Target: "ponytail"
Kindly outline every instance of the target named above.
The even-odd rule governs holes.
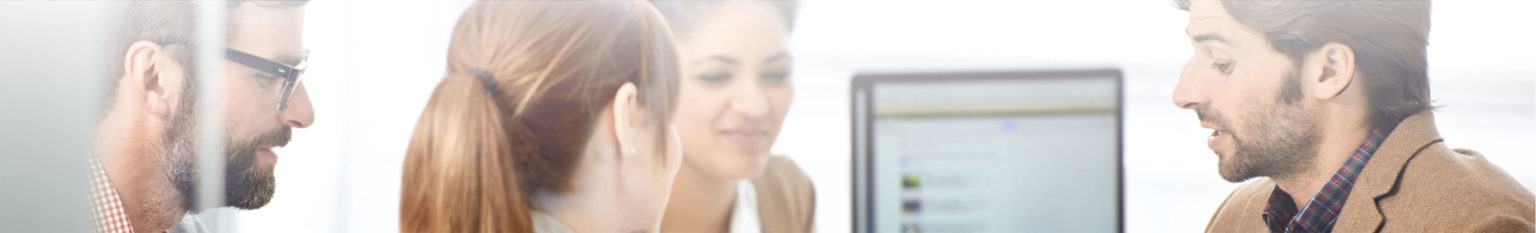
[[[533,193],[563,194],[572,190],[571,183],[588,142],[618,89],[626,83],[636,83],[643,102],[659,125],[666,125],[676,101],[677,63],[669,33],[659,15],[647,3],[639,1],[562,2],[550,1],[477,1],[466,10],[455,27],[447,50],[447,76],[438,84],[415,127],[404,162],[400,222],[401,232],[533,232],[529,196]]]
[[[520,184],[519,159],[537,151],[523,124],[508,120],[508,114],[493,95],[495,82],[486,82],[488,74],[449,74],[436,88],[417,124],[408,148],[404,165],[401,202],[401,232],[531,232],[530,207]]]

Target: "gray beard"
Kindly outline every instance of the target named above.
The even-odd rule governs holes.
[[[252,141],[236,143],[226,139],[225,150],[225,183],[224,206],[246,209],[257,209],[269,203],[275,191],[275,178],[270,171],[263,171],[255,166],[255,152],[264,140],[281,140],[286,142],[290,130],[284,127],[280,139],[270,134]],[[181,208],[194,213],[202,210],[196,207],[198,174],[196,159],[198,139],[197,123],[195,119],[194,104],[184,102],[183,111],[175,117],[176,121],[166,135],[163,142],[165,146],[162,157],[165,162],[164,172],[175,192],[161,191],[159,196],[174,197]]]

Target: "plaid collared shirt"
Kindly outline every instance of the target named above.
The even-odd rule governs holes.
[[[1332,228],[1337,221],[1338,215],[1358,176],[1377,148],[1386,138],[1380,130],[1372,130],[1364,141],[1334,174],[1326,184],[1306,204],[1298,210],[1289,194],[1276,187],[1272,193],[1262,216],[1266,224],[1272,232],[1331,232]]]
[[[121,199],[102,166],[100,161],[93,156],[90,161],[91,169],[92,215],[96,232],[105,233],[134,233],[131,221],[127,217],[123,208]]]

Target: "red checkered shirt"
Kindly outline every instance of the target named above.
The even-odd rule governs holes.
[[[99,160],[93,157],[91,160],[91,170],[92,214],[94,225],[96,232],[105,233],[130,233],[134,232],[131,221],[128,218],[124,211],[121,199],[106,173]]]

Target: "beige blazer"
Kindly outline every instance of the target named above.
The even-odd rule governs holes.
[[[815,204],[815,197],[812,184],[808,177],[788,158],[781,156],[771,156],[764,172],[758,177],[751,179],[754,184],[756,191],[761,228],[763,233],[794,233],[813,232],[813,224]]]
[[[1533,195],[1504,171],[1490,163],[1478,153],[1470,150],[1448,148],[1436,131],[1432,114],[1426,111],[1409,116],[1397,126],[1375,153],[1358,178],[1340,213],[1332,232],[1533,232],[1533,224],[1536,220]],[[1267,178],[1256,178],[1240,186],[1223,202],[1208,224],[1206,232],[1269,232],[1261,216],[1275,183]]]

